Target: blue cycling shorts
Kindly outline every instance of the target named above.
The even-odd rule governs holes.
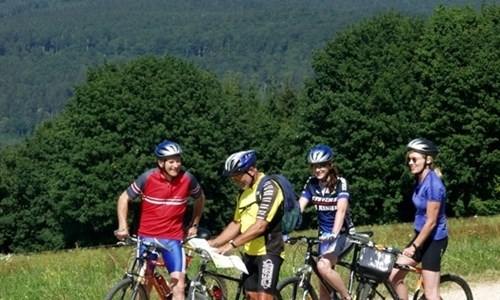
[[[164,260],[166,269],[169,273],[178,272],[185,273],[186,267],[185,262],[186,264],[184,248],[182,246],[182,241],[178,240],[163,239],[147,237],[139,237],[149,243],[154,243],[159,246],[156,250],[161,253]],[[145,248],[144,246],[140,251],[141,256],[145,249]]]
[[[329,253],[331,253],[337,257],[337,258],[342,254],[345,249],[347,245],[346,244],[347,239],[345,234],[340,234],[337,238],[331,241],[330,240],[324,241],[319,245],[319,252],[321,256],[325,255]]]

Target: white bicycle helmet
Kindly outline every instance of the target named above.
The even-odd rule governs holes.
[[[162,142],[156,147],[154,152],[157,158],[163,158],[175,155],[180,155],[182,152],[180,145],[176,143],[171,141],[166,140]]]
[[[223,172],[223,176],[229,176],[236,173],[242,173],[247,171],[250,167],[255,165],[256,161],[256,154],[255,150],[245,150],[247,151],[242,151],[234,153],[227,158]]]
[[[308,163],[310,164],[323,163],[327,162],[332,161],[334,156],[334,152],[329,146],[323,145],[317,145],[313,147],[312,147],[309,152],[307,158]]]
[[[434,157],[438,154],[439,154],[439,150],[437,146],[431,141],[424,138],[417,138],[408,143],[407,148],[408,152],[410,150]]]

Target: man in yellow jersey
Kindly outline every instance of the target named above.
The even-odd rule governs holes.
[[[284,245],[281,227],[283,194],[281,189],[277,183],[271,180],[264,183],[262,192],[257,202],[256,190],[259,183],[265,175],[256,169],[256,154],[254,150],[236,152],[226,159],[223,175],[228,177],[243,190],[238,196],[236,209],[233,219],[223,231],[214,239],[209,241],[210,246],[217,247],[217,252],[223,254],[242,246],[244,255],[243,260],[248,270],[243,279],[243,283],[246,291],[246,299],[272,300],[275,292],[284,255]]]

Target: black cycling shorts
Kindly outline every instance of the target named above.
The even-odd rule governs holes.
[[[448,237],[440,240],[428,240],[416,250],[414,256],[411,258],[422,264],[422,269],[431,271],[440,272],[441,260],[443,255],[446,250],[448,243]],[[410,247],[413,243],[415,239],[413,239],[406,247]]]
[[[264,292],[270,294],[274,294],[278,282],[280,269],[283,262],[281,256],[274,254],[270,254],[259,256],[255,256],[244,254],[243,259],[248,271],[248,274],[244,274],[243,279],[243,284],[246,291],[255,292]]]

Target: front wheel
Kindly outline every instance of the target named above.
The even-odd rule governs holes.
[[[186,299],[191,300],[228,300],[228,291],[224,279],[220,277],[210,274],[206,274],[190,283]]]
[[[473,300],[472,292],[469,286],[465,280],[458,276],[449,274],[445,274],[440,277],[440,284],[439,286],[441,299],[446,300]],[[414,300],[418,300],[425,299],[423,293],[423,289],[419,289],[415,294],[413,298]]]
[[[278,283],[277,287],[278,293],[282,299],[299,300],[318,300],[317,294],[311,285],[307,282],[301,284],[302,279],[299,277],[289,277]]]
[[[356,290],[356,300],[367,300],[372,298],[373,294],[372,292],[373,290],[372,286],[368,283],[366,282],[364,282],[359,284]]]
[[[132,278],[126,278],[113,286],[105,298],[105,300],[116,300],[118,299],[123,300],[128,299],[147,300],[147,296],[146,292],[141,284],[136,283]]]

